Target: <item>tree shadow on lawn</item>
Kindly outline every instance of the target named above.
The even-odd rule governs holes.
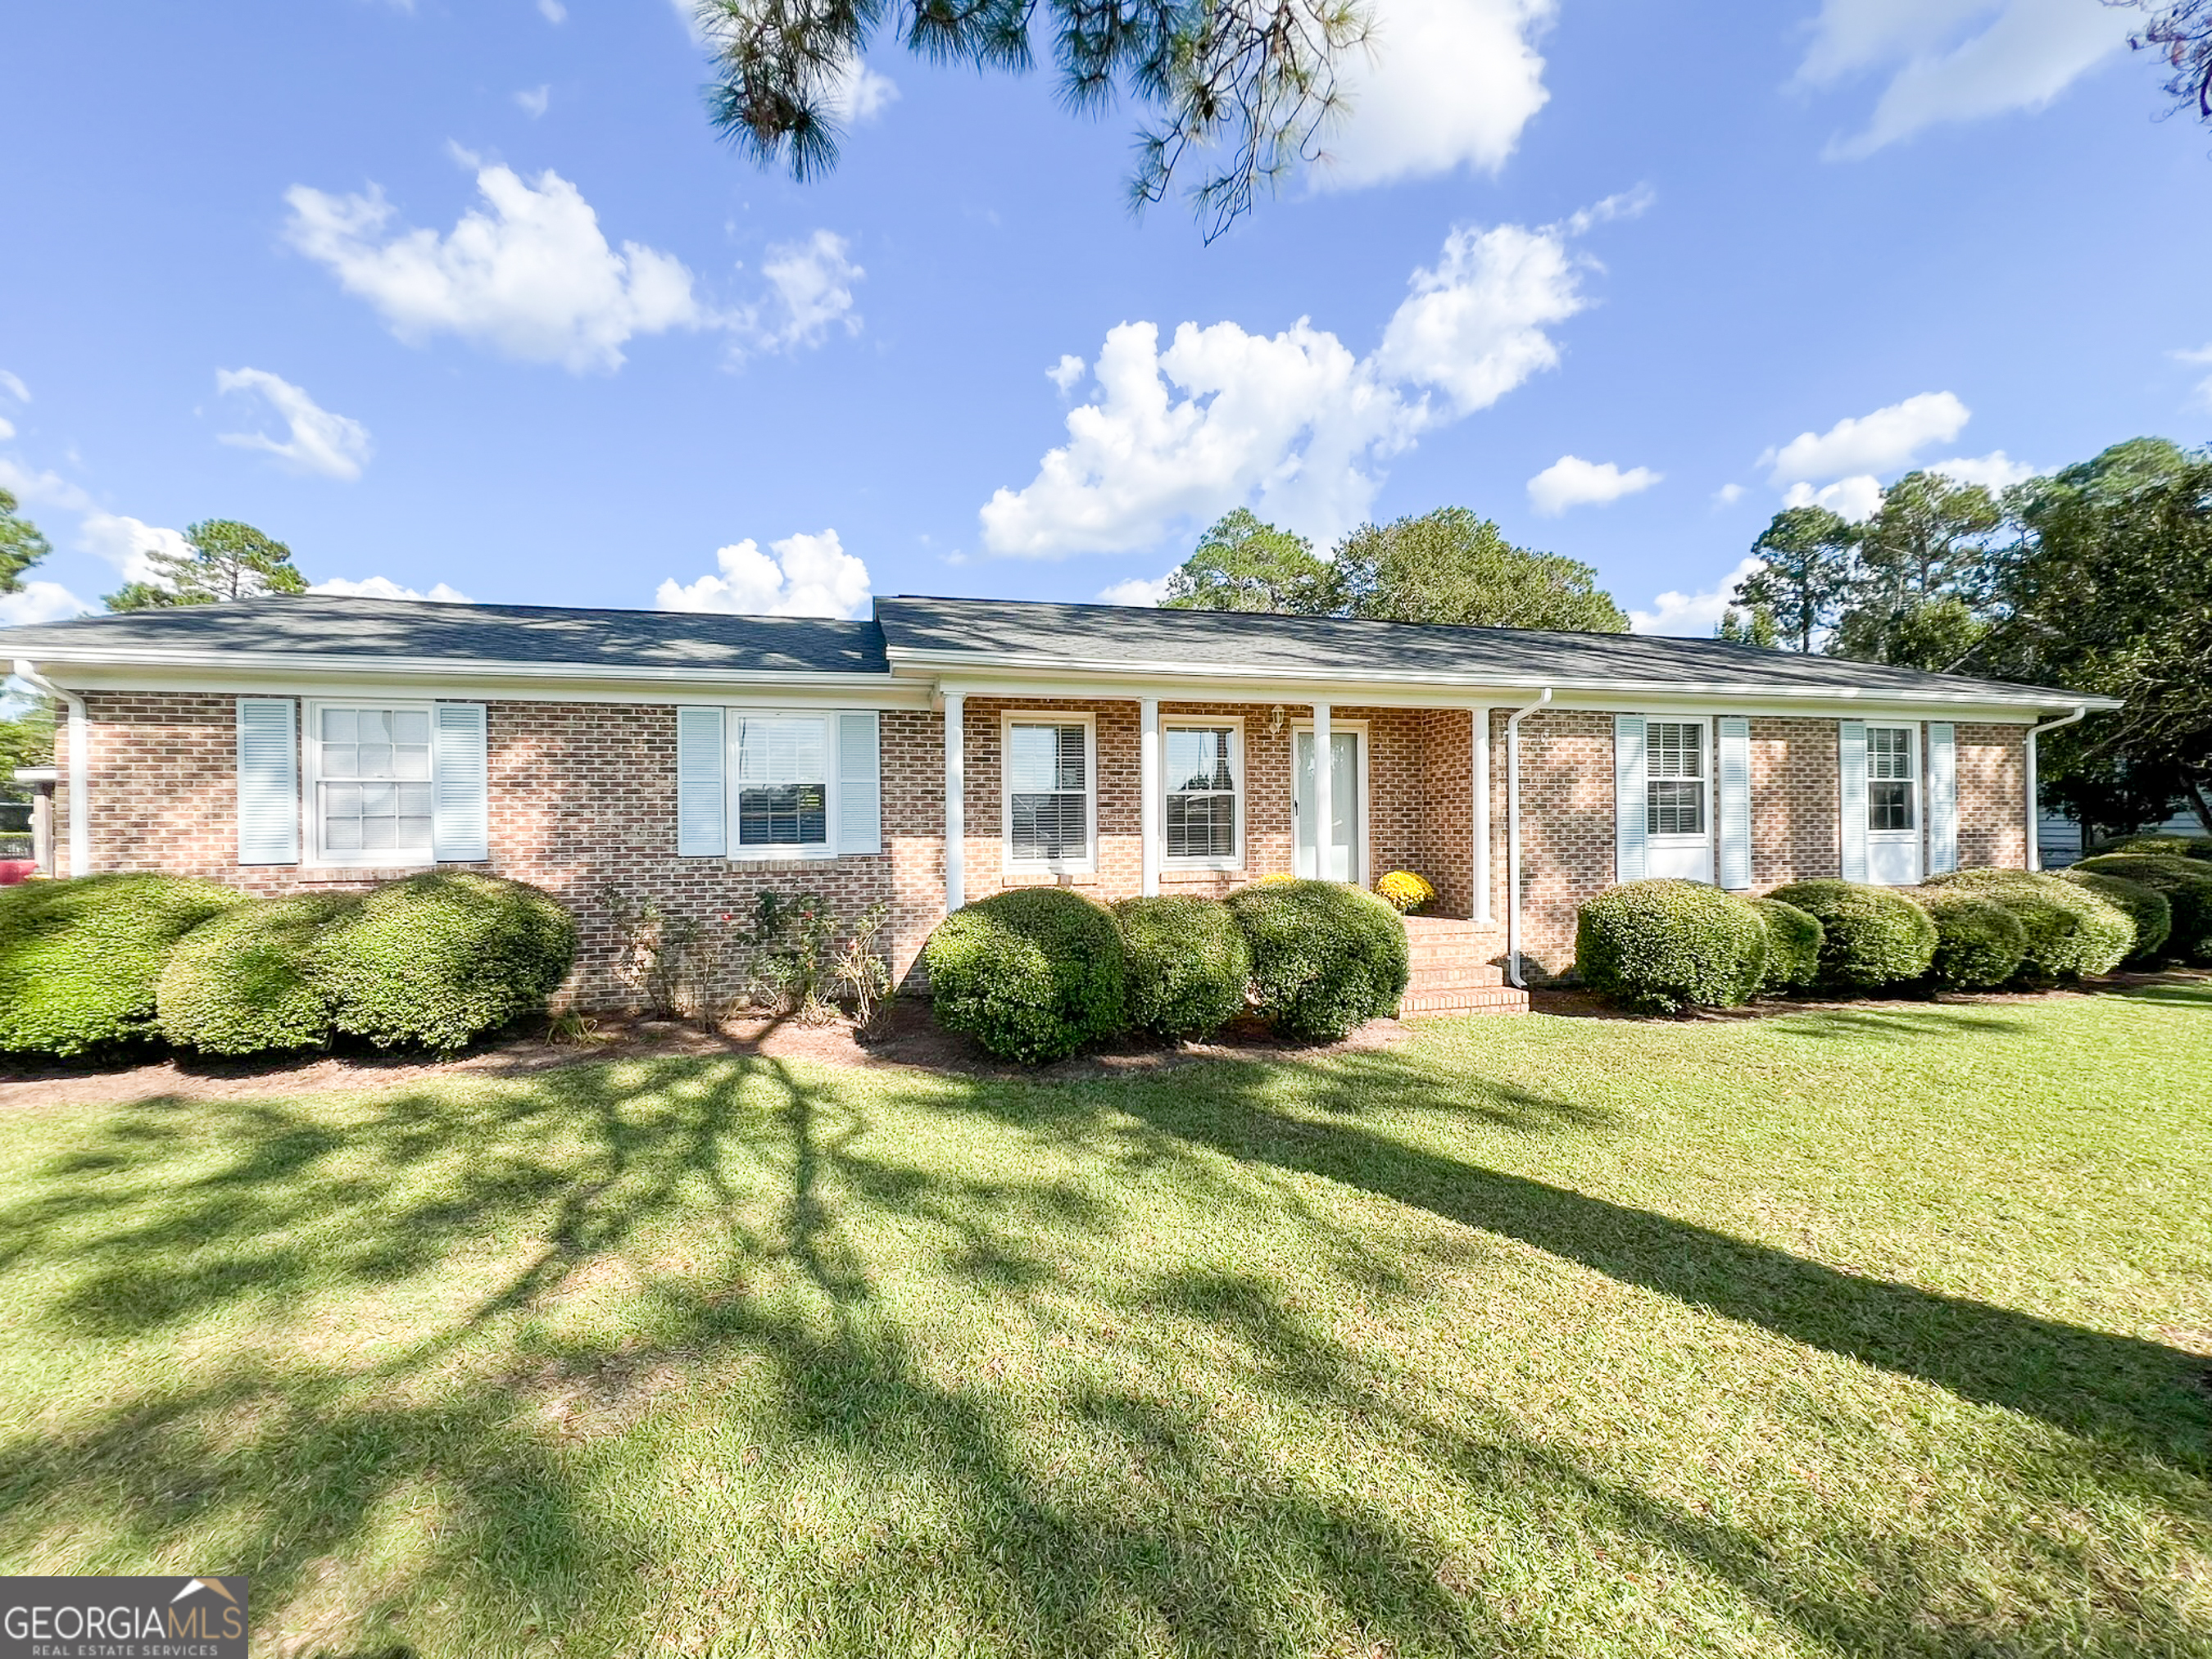
[[[1202,1200],[1243,1168],[1324,1176],[1457,1222],[1515,1237],[1616,1277],[2110,1441],[2098,1467],[2127,1466],[2166,1504],[2174,1484],[2142,1459],[2171,1459],[2204,1411],[2157,1420],[2172,1352],[1850,1276],[1680,1223],[1403,1146],[1351,1119],[1378,1086],[1419,1099],[1445,1085],[1389,1054],[1340,1060],[1319,1083],[1327,1121],[1283,1116],[1265,1102],[1276,1067],[1226,1065],[1085,1094],[970,1083],[915,1087],[901,1103],[1059,1137],[1108,1115],[1139,1145],[1086,1185],[1047,1170],[982,1174],[899,1158],[834,1075],[757,1060],[580,1068],[454,1097],[410,1093],[345,1115],[267,1101],[120,1109],[100,1146],[52,1161],[35,1200],[0,1218],[0,1240],[19,1267],[64,1270],[46,1313],[57,1345],[159,1335],[190,1321],[448,1274],[470,1290],[396,1352],[361,1358],[244,1352],[0,1444],[0,1554],[52,1551],[72,1533],[103,1540],[94,1571],[226,1540],[267,1613],[312,1599],[327,1566],[371,1553],[374,1528],[428,1493],[439,1516],[414,1560],[347,1588],[343,1647],[380,1648],[423,1598],[464,1606],[517,1652],[565,1627],[570,1650],[632,1651],[736,1628],[765,1646],[872,1656],[926,1635],[1024,1652],[1364,1650],[1523,1651],[1555,1642],[1552,1611],[1486,1577],[1462,1539],[1394,1504],[1388,1479],[1325,1480],[1264,1456],[1222,1407],[1247,1386],[1317,1412],[1358,1458],[1383,1429],[1453,1494],[1455,1508],[1541,1540],[1591,1540],[1608,1568],[1707,1580],[1819,1643],[1850,1650],[1955,1651],[1958,1585],[1845,1514],[1798,1554],[1675,1502],[1589,1473],[1592,1460],[1468,1401],[1481,1432],[1425,1415],[1265,1283],[1229,1269],[1146,1268],[1140,1240],[1086,1273],[1056,1242],[1121,1243],[1146,1179],[1172,1168]],[[1111,1324],[1128,1359],[1070,1378],[1044,1401],[945,1368],[884,1286],[886,1224],[978,1298],[1001,1297],[1043,1341]],[[877,1516],[828,1539],[798,1519],[731,1569],[746,1587],[671,1582],[669,1522],[629,1494],[669,1480],[705,1525],[714,1475],[766,1481],[768,1507],[815,1517],[824,1486]],[[765,1375],[768,1397],[674,1456],[589,1436],[571,1444],[544,1414],[547,1382],[593,1379],[608,1421],[630,1429]],[[546,1314],[593,1270],[681,1224],[707,1261],[642,1284],[616,1336],[555,1338]],[[2138,1585],[2126,1615],[2074,1613],[2106,1647],[2182,1634],[2181,1613]],[[1513,1126],[1577,1125],[1560,1103],[1486,1084]],[[1212,1333],[1244,1362],[1204,1357],[1176,1332]],[[489,1263],[472,1245],[516,1231],[534,1243]],[[214,1169],[179,1176],[176,1162],[214,1148]],[[1297,1226],[1294,1191],[1262,1185]],[[733,1437],[769,1471],[744,1476]],[[503,1625],[528,1609],[539,1640]],[[638,1378],[673,1378],[658,1402]]]

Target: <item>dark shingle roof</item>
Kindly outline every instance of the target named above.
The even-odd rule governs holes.
[[[394,658],[611,668],[803,674],[888,672],[879,630],[872,622],[743,617],[720,614],[439,603],[313,595],[156,610],[0,630],[0,653],[21,656],[98,651],[215,660],[241,655]]]
[[[1171,669],[1383,680],[1434,678],[1520,687],[1548,684],[1622,685],[1660,690],[1785,690],[2065,705],[2086,700],[2078,693],[1765,649],[1719,641],[1650,635],[1476,628],[1262,614],[903,596],[878,600],[876,613],[893,660],[914,653],[969,656],[981,662],[1101,670],[1157,665]]]

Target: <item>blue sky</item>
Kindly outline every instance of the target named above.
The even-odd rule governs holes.
[[[1139,598],[1218,514],[1240,502],[1327,543],[1357,521],[1464,504],[1524,543],[1586,559],[1645,625],[1704,634],[1751,540],[1784,498],[1862,507],[1872,486],[1920,462],[1993,478],[2064,464],[2141,432],[2199,441],[2209,406],[2198,297],[2211,244],[2212,133],[2160,113],[2156,68],[2123,48],[2130,17],[2088,0],[1830,0],[1662,8],[1611,0],[1373,0],[1378,33],[1329,167],[1294,184],[1211,246],[1176,204],[1133,219],[1122,204],[1133,111],[1071,120],[1049,81],[934,70],[880,42],[853,82],[854,121],[836,174],[803,187],[718,145],[701,113],[702,50],[671,0],[235,0],[223,6],[32,7],[10,21],[8,132],[0,161],[12,256],[0,268],[0,473],[58,548],[4,620],[36,621],[95,600],[195,518],[244,518],[289,543],[309,578],[505,602],[864,613],[872,592]]]

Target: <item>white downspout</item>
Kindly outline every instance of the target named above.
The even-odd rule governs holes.
[[[2085,704],[2058,719],[2032,727],[2025,739],[2026,868],[2031,872],[2039,871],[2039,807],[2038,795],[2038,738],[2043,733],[2082,720],[2087,711]]]
[[[89,805],[89,740],[88,708],[82,698],[54,684],[27,660],[17,659],[14,665],[15,675],[60,702],[67,710],[69,733],[69,876],[78,877],[90,872]]]
[[[1521,720],[1552,702],[1553,689],[1546,686],[1535,701],[1510,714],[1506,723],[1506,745],[1508,842],[1507,854],[1507,975],[1514,988],[1526,989],[1519,945],[1521,904],[1521,848],[1519,809],[1520,763],[1519,730]]]

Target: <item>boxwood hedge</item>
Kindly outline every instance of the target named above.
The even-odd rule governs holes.
[[[1304,1041],[1335,1041],[1366,1021],[1394,1012],[1408,983],[1409,957],[1405,924],[1385,901],[1358,888],[1316,879],[1259,883],[1231,893],[1225,902],[1243,930],[1251,953],[1253,999],[1261,1015],[1279,1033]]]
[[[33,881],[0,890],[0,1049],[64,1056],[153,1035],[156,1017],[156,985],[173,945],[197,926],[246,900],[243,893],[208,882],[156,874],[113,873],[61,880]]]
[[[2025,931],[2027,945],[2021,972],[2031,979],[2061,979],[2108,973],[2135,947],[2135,928],[2125,912],[2084,888],[2045,872],[1978,867],[1932,877],[1928,884],[1937,889],[1961,888],[1993,898],[2013,914]]]
[[[316,955],[323,927],[361,906],[360,894],[304,894],[247,901],[199,925],[179,941],[156,984],[158,1024],[169,1042],[210,1054],[237,1054],[325,1046],[332,1034],[333,996],[317,970]]]
[[[2135,943],[2124,962],[2141,967],[2155,962],[2165,953],[2172,930],[2173,908],[2166,896],[2151,885],[2118,876],[2073,867],[2052,872],[2057,877],[2098,895],[2126,913],[2135,928]]]
[[[1628,1008],[1643,1012],[1673,1012],[1689,1006],[1735,1006],[1746,1002],[1759,988],[1769,958],[1767,925],[1759,908],[1748,899],[1704,884],[1677,879],[1651,879],[1612,887],[1582,906],[1577,918],[1576,969],[1584,985]]]
[[[447,1053],[539,1007],[565,977],[573,962],[577,936],[574,919],[551,896],[526,884],[467,872],[438,870],[379,886],[320,930],[315,945],[315,972],[331,1000],[333,1030],[366,1038],[380,1047],[419,1047]]]
[[[1813,915],[1821,924],[1823,933],[1818,986],[1831,991],[1870,991],[1919,981],[1928,970],[1937,942],[1934,921],[1921,906],[1896,890],[1833,879],[1812,879],[1779,887],[1769,896]]]
[[[1127,984],[1124,945],[1119,924],[1107,909],[1067,889],[1041,887],[1006,890],[963,907],[940,923],[926,943],[924,955],[935,1018],[946,1029],[967,1034],[994,1055],[1031,1065],[1056,1060],[1121,1029],[1124,1018]]]
[[[1932,988],[1964,990],[1994,988],[2007,983],[2019,973],[2027,949],[2027,936],[2021,922],[2004,905],[1985,893],[1959,887],[1924,888],[1916,896],[1935,921],[1938,938],[1927,978]]]
[[[2197,963],[2212,963],[2212,865],[2193,859],[2139,854],[2110,854],[2082,860],[2073,868],[2089,873],[2117,877],[2150,887],[2166,896],[2171,908],[2171,932],[2164,947],[2170,955]]]
[[[1824,930],[1817,916],[1771,896],[1749,900],[1759,915],[1766,931],[1767,957],[1759,989],[1769,994],[1809,988],[1818,981]]]
[[[1127,945],[1126,1003],[1128,1024],[1164,1036],[1202,1036],[1212,1034],[1243,1011],[1251,975],[1250,949],[1235,917],[1221,902],[1200,896],[1171,896],[1127,899],[1112,907]]]

